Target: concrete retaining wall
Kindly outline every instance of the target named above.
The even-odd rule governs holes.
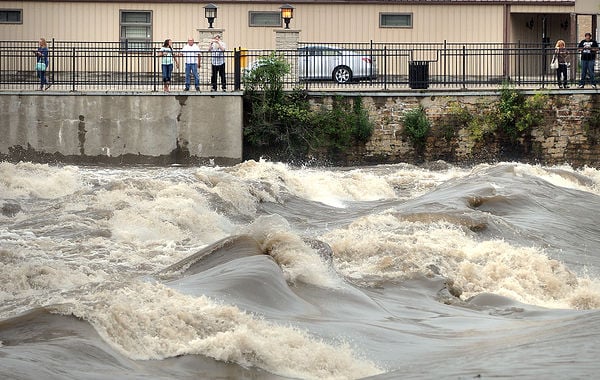
[[[207,164],[232,165],[242,161],[243,93],[227,93],[175,95],[141,93],[119,94],[88,93],[82,94],[47,92],[33,93],[0,93],[0,160],[88,164]],[[414,163],[443,160],[453,163],[472,163],[514,159],[551,165],[566,163],[576,166],[600,166],[600,129],[589,122],[600,105],[600,94],[592,91],[550,91],[544,124],[533,129],[528,138],[507,151],[506,144],[493,138],[476,142],[467,127],[457,127],[451,138],[446,135],[442,121],[452,103],[459,103],[475,113],[485,109],[498,98],[498,92],[445,93],[415,92],[401,94],[383,93],[344,93],[352,97],[360,96],[376,126],[370,141],[347,153],[346,165],[405,162]],[[405,111],[422,105],[433,125],[423,150],[417,151],[406,134],[402,119]],[[332,93],[310,93],[314,107],[332,103]]]
[[[116,94],[89,93],[79,94],[46,92],[42,94],[28,93],[0,94],[0,158],[14,161],[23,160],[39,162],[58,161],[70,163],[187,164],[199,163],[234,164],[242,161],[242,133],[243,105],[241,93],[227,93],[179,95],[150,94],[146,93]]]

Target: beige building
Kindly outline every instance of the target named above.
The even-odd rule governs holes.
[[[295,9],[289,27],[298,31],[300,42],[408,42],[412,43],[449,42],[539,43],[544,41],[552,43],[559,38],[574,44],[585,32],[593,30],[597,37],[597,16],[600,11],[600,2],[596,0],[378,0],[298,0],[290,3]],[[184,41],[190,36],[199,39],[199,30],[209,27],[204,8],[209,2],[188,0],[104,1],[12,1],[0,0],[0,41],[31,41],[43,37],[60,41],[117,41],[127,39],[131,42],[160,41],[170,38],[176,41]],[[212,3],[217,6],[217,16],[213,27],[223,31],[224,38],[230,48],[239,47],[250,49],[275,49],[275,30],[284,26],[280,13],[281,1],[257,0],[222,0]]]

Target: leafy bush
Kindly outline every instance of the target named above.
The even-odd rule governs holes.
[[[419,105],[419,107],[406,111],[403,116],[403,122],[406,134],[409,136],[415,147],[420,148],[424,147],[426,140],[428,134],[431,126],[423,107]]]
[[[464,106],[455,101],[450,103],[446,114],[439,119],[440,131],[442,132],[442,136],[449,142],[454,136],[455,138],[457,130],[468,126],[474,118],[473,114]]]
[[[519,91],[506,85],[501,88],[500,99],[497,106],[498,122],[500,128],[513,142],[525,132],[529,132],[532,128],[541,124],[544,119],[544,108],[548,101],[547,95],[542,93],[537,93],[532,97],[527,98]]]
[[[313,151],[324,149],[328,152],[340,152],[353,146],[357,142],[367,142],[373,131],[373,124],[364,108],[360,97],[354,98],[354,103],[350,106],[351,98],[339,96],[334,98],[331,108],[323,106],[318,110],[312,110],[305,91],[295,90],[287,94],[283,90],[283,78],[289,71],[289,66],[282,57],[274,53],[269,56],[259,59],[244,76],[246,111],[247,111],[244,132],[247,144],[255,148],[268,149],[280,159],[303,159]]]

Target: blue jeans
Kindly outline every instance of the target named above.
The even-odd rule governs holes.
[[[200,81],[199,83],[199,77],[198,73],[197,64],[193,63],[186,63],[185,72],[185,88],[189,90],[191,78],[191,74],[193,74],[195,82],[195,88],[199,88]]]
[[[596,83],[594,75],[594,65],[595,61],[593,60],[581,60],[581,65],[582,69],[581,74],[581,78],[579,84],[580,85],[585,85],[586,73],[589,74],[591,84],[595,86]]]
[[[162,78],[164,83],[170,82],[173,70],[173,64],[162,64]]]
[[[42,87],[46,84],[48,84],[46,77],[46,71],[37,71],[37,74],[40,80],[40,88],[44,88]]]

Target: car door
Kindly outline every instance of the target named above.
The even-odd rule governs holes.
[[[326,79],[332,75],[328,71],[328,64],[329,56],[323,53],[325,51],[324,47],[316,46],[307,46],[299,49],[299,59],[298,63],[299,71],[299,77],[304,80]]]

